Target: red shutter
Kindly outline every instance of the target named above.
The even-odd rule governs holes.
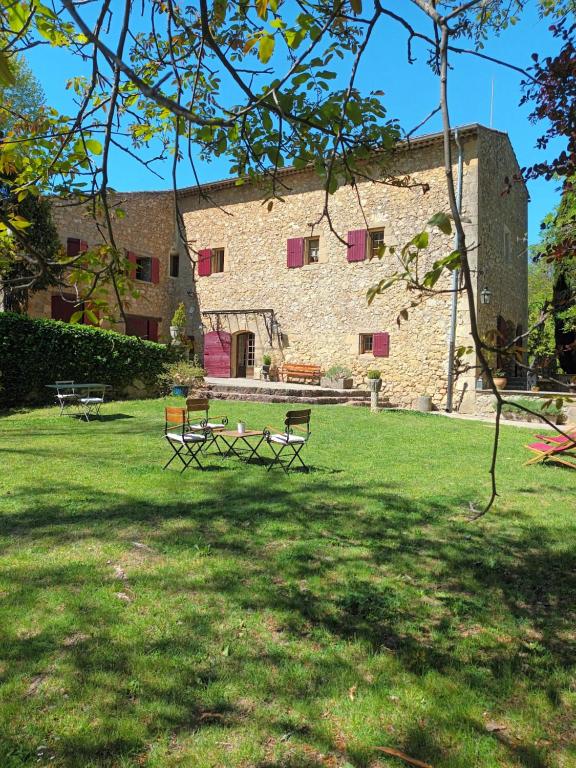
[[[302,267],[304,263],[304,255],[305,243],[304,238],[292,238],[287,240],[287,268],[295,268]]]
[[[148,340],[156,342],[158,341],[158,321],[155,319],[148,319]]]
[[[204,249],[198,251],[198,276],[209,276],[211,273],[211,265],[212,249]]]
[[[148,337],[148,318],[134,315],[128,315],[126,318],[126,327],[125,331],[126,335],[139,337],[144,339]]]
[[[385,332],[381,332],[373,334],[373,345],[372,349],[374,357],[389,357],[389,353],[390,341],[389,333]]]
[[[126,255],[131,265],[132,265],[129,270],[129,278],[133,280],[136,279],[136,275],[137,271],[136,269],[137,255],[133,252],[127,250]]]
[[[159,275],[160,269],[159,259],[155,257],[152,257],[151,262],[151,283],[158,284],[160,279]]]
[[[79,243],[80,243],[79,250],[81,252],[86,252],[88,249],[88,244],[86,241],[80,240]]]
[[[215,331],[204,334],[204,366],[209,376],[228,378],[231,374],[231,334],[223,331]]]
[[[66,251],[68,257],[73,257],[77,255],[81,250],[81,240],[74,238],[67,238],[67,246]]]
[[[355,230],[348,232],[348,245],[347,258],[348,262],[356,262],[365,260],[366,256],[366,252],[367,230]]]

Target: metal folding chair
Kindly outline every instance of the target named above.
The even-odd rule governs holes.
[[[218,430],[225,429],[228,423],[227,416],[210,418],[209,414],[210,402],[208,398],[196,398],[188,397],[186,402],[189,430],[196,432],[200,432],[207,429],[211,430],[210,438],[206,442],[205,448],[207,449],[211,444],[215,445],[218,452],[222,455],[220,448],[217,441],[217,437],[212,430]],[[203,413],[203,417],[197,416],[190,421],[190,413],[200,414]]]
[[[164,436],[172,448],[174,453],[162,469],[166,469],[177,457],[183,464],[182,473],[194,461],[200,469],[204,469],[198,458],[198,454],[212,434],[211,430],[205,426],[201,431],[192,431],[189,424],[187,410],[183,408],[167,407],[165,411],[165,425]]]
[[[267,466],[268,471],[278,463],[286,473],[297,459],[306,472],[310,470],[302,459],[300,453],[310,437],[310,424],[311,408],[306,410],[288,411],[284,420],[285,432],[272,432],[272,427],[266,428],[266,439],[274,455],[274,460]],[[291,458],[287,463],[283,463],[281,458],[285,450]],[[294,428],[302,432],[302,436],[293,433]]]
[[[77,401],[79,406],[83,412],[83,415],[89,422],[91,414],[99,418],[100,414],[100,409],[104,401],[105,388],[101,387],[86,390],[86,394],[81,397],[78,397]]]
[[[60,407],[60,416],[64,413],[65,408],[74,406],[78,404],[78,396],[71,387],[74,385],[74,381],[70,380],[59,380],[55,382],[57,389],[56,400]]]

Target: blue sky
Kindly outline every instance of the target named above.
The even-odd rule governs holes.
[[[454,59],[455,67],[449,77],[449,94],[451,117],[453,126],[473,123],[490,124],[492,82],[494,89],[492,126],[508,133],[521,166],[531,165],[543,156],[535,147],[536,139],[546,128],[541,124],[533,125],[528,121],[529,107],[518,107],[521,96],[520,74],[471,56],[463,55]],[[426,52],[424,46],[414,42],[413,53],[418,61],[410,66],[406,59],[406,36],[395,23],[386,21],[381,26],[367,49],[357,80],[358,87],[365,91],[380,89],[385,92],[384,100],[390,117],[398,118],[403,128],[408,131],[420,122],[438,103],[438,82],[426,65]],[[541,57],[555,52],[558,45],[548,30],[549,21],[539,19],[535,1],[526,10],[520,22],[486,44],[485,53],[521,66],[529,66],[532,51],[537,51]],[[65,51],[41,46],[29,52],[28,60],[46,92],[48,103],[65,113],[73,109],[70,91],[66,90],[66,80],[81,73],[77,59]],[[123,153],[116,151],[110,164],[110,185],[124,191],[170,188],[170,163],[155,168],[165,179],[159,179]],[[539,181],[529,184],[531,200],[529,208],[529,243],[537,242],[540,221],[555,205],[559,197],[556,183]],[[202,183],[229,176],[227,160],[220,159],[200,166]],[[419,133],[435,132],[441,129],[440,116],[435,116]],[[189,169],[182,165],[178,182],[184,186],[194,183]],[[283,63],[275,57],[272,62],[283,72]],[[401,6],[410,8],[406,0],[402,0]],[[343,66],[342,77],[347,75]]]

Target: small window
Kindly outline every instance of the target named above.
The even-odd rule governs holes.
[[[136,279],[145,282],[152,282],[152,257],[138,256],[136,258]]]
[[[309,238],[306,240],[305,259],[305,264],[318,263],[319,259],[319,238]]]
[[[211,262],[211,273],[220,273],[224,272],[224,251],[223,247],[218,249],[212,249]]]
[[[170,253],[170,262],[169,273],[170,277],[175,278],[179,277],[179,264],[180,258],[178,253]]]
[[[369,259],[380,257],[378,251],[384,244],[384,229],[379,229],[377,230],[371,230],[369,233]]]
[[[504,227],[503,250],[504,251],[503,255],[505,261],[509,261],[511,257],[511,234],[509,229],[505,225]]]
[[[367,354],[372,353],[373,349],[373,334],[360,334],[359,353],[362,354]]]

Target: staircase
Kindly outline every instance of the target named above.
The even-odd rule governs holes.
[[[370,406],[370,392],[362,390],[339,390],[316,387],[299,386],[291,385],[285,387],[277,384],[267,387],[265,382],[242,384],[228,383],[225,379],[217,383],[211,382],[206,384],[199,396],[206,396],[212,399],[301,404]]]
[[[508,377],[506,388],[506,390],[522,391],[526,391],[528,389],[527,384],[527,379],[525,375],[524,376]]]

